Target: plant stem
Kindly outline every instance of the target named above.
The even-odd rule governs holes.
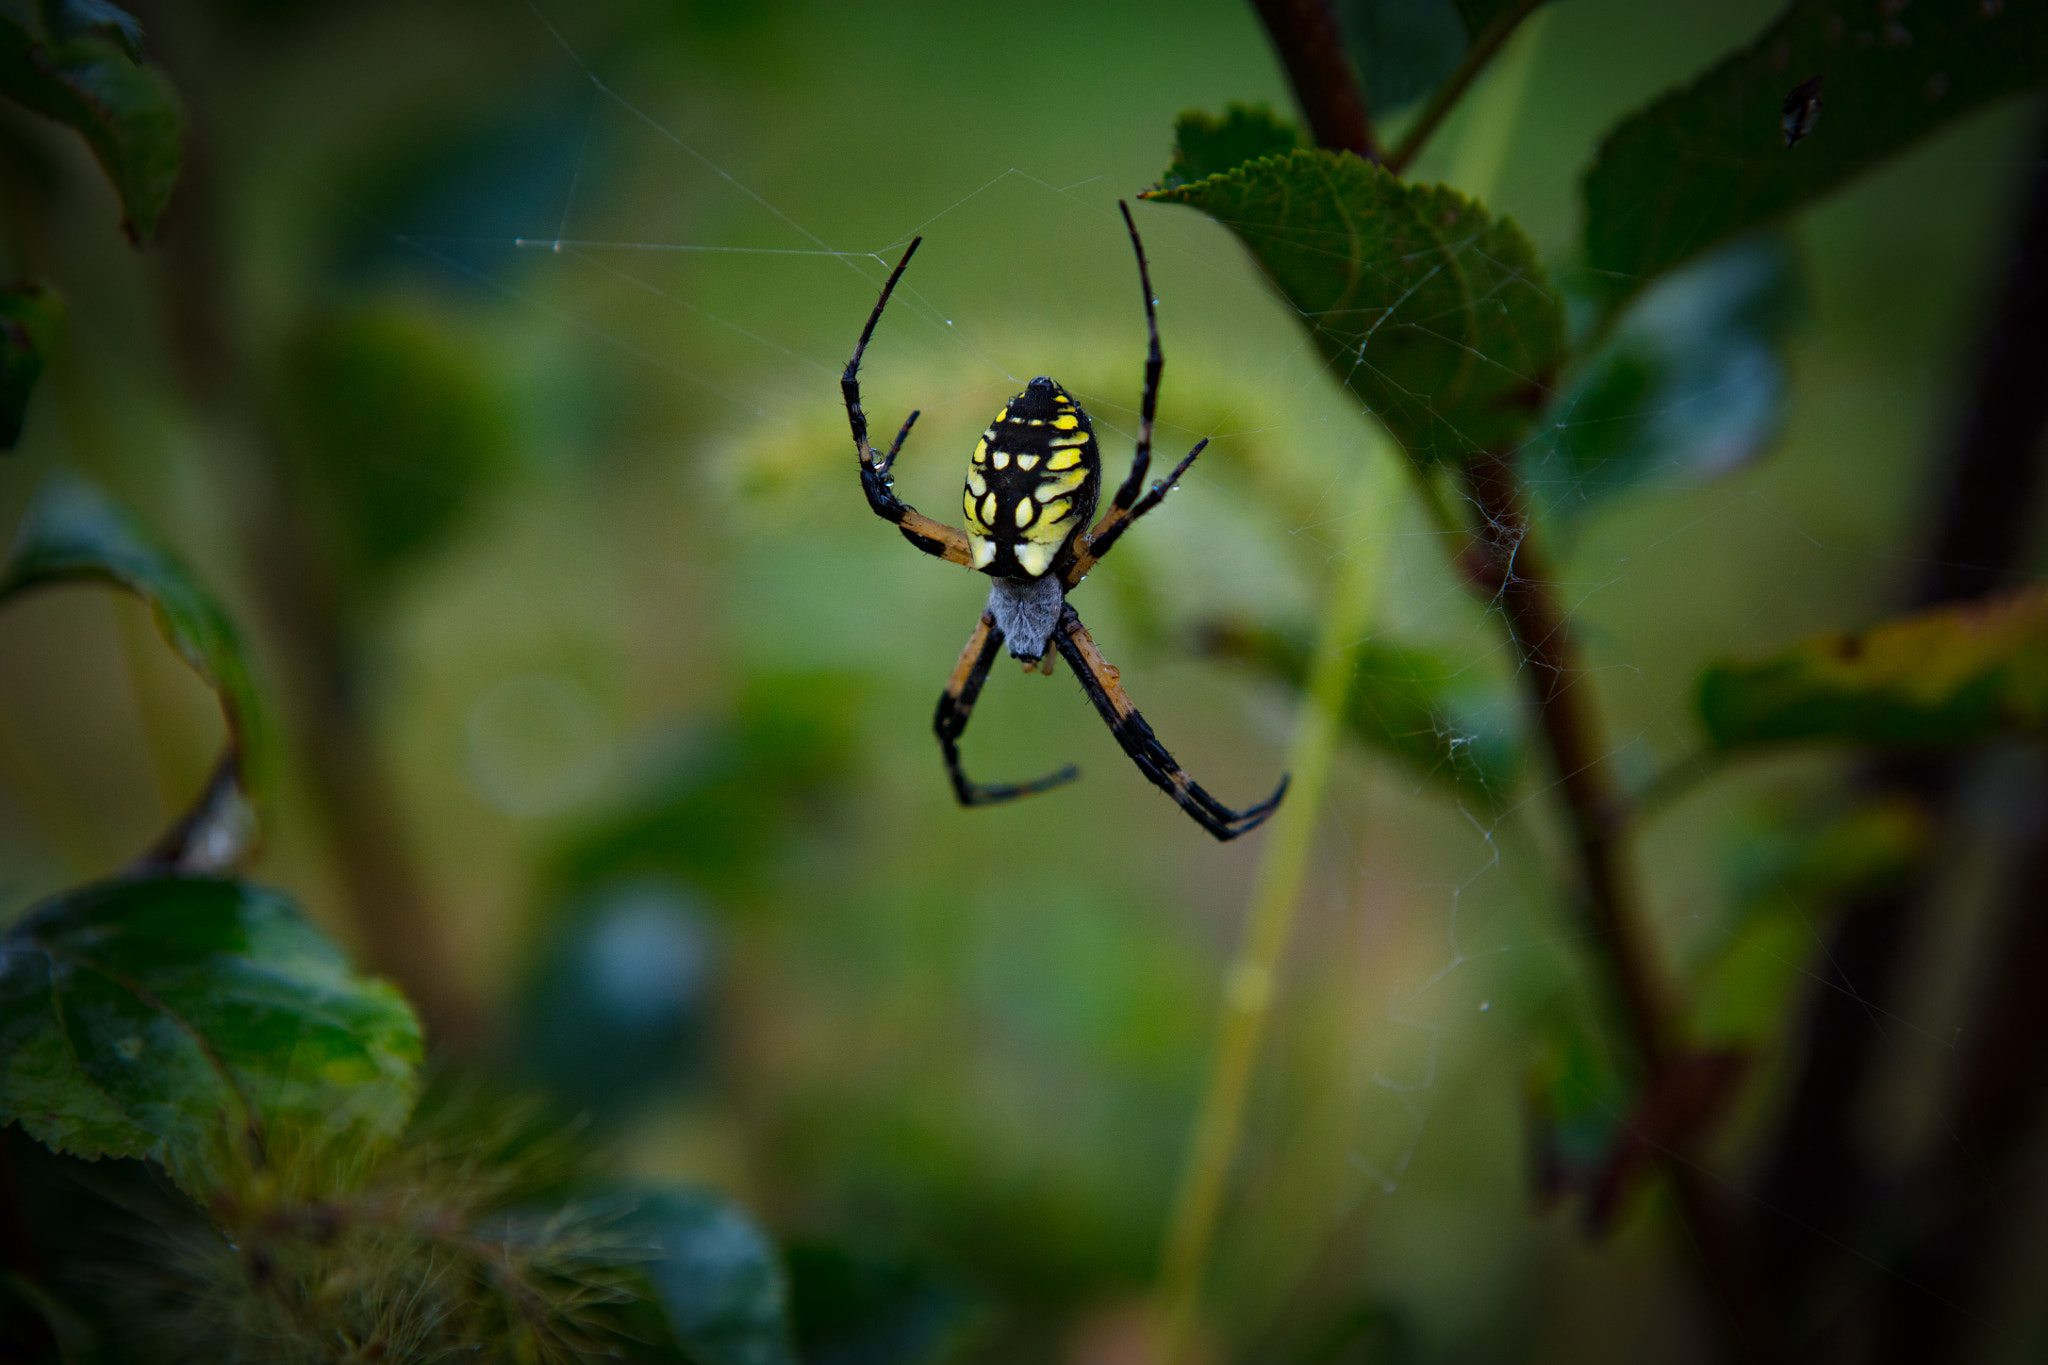
[[[1330,0],[1252,0],[1285,68],[1317,147],[1350,151],[1370,161],[1380,161],[1381,155],[1370,120],[1370,116]]]
[[[1361,550],[1346,560],[1332,587],[1289,760],[1292,783],[1284,819],[1275,821],[1262,858],[1242,943],[1226,975],[1222,1016],[1207,1083],[1165,1242],[1159,1285],[1165,1363],[1184,1360],[1198,1322],[1200,1296],[1222,1202],[1242,1136],[1245,1104],[1271,1006],[1276,977],[1284,961],[1368,613],[1378,556]]]
[[[1387,169],[1398,174],[1413,161],[1479,74],[1498,53],[1523,20],[1541,4],[1544,0],[1520,0],[1512,8],[1498,17],[1473,39],[1460,63],[1440,85],[1401,142],[1386,158]]]
[[[1653,1094],[1682,1049],[1668,992],[1651,943],[1625,847],[1626,810],[1605,763],[1588,687],[1555,592],[1532,540],[1521,484],[1507,457],[1486,453],[1466,469],[1467,488],[1482,518],[1480,538],[1487,575],[1521,657],[1521,674],[1548,748],[1570,822],[1590,940],[1624,1022],[1643,1078],[1643,1094]],[[1727,1350],[1735,1360],[1766,1361],[1778,1359],[1777,1339],[1765,1296],[1754,1278],[1740,1230],[1688,1149],[1661,1151],[1697,1271],[1716,1310]]]

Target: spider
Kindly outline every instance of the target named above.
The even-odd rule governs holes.
[[[1088,415],[1050,376],[1035,377],[996,417],[975,447],[965,480],[965,532],[921,514],[893,493],[892,468],[920,412],[912,411],[885,454],[878,456],[869,441],[857,377],[861,360],[893,291],[922,240],[914,238],[888,279],[842,376],[841,387],[869,506],[919,550],[991,577],[989,600],[939,699],[933,723],[957,800],[966,807],[995,804],[1051,789],[1080,776],[1072,765],[1024,784],[973,783],[962,770],[957,745],[1002,645],[1030,671],[1052,672],[1049,644],[1064,656],[1114,737],[1143,774],[1220,842],[1236,838],[1266,821],[1289,786],[1285,775],[1269,799],[1242,811],[1225,807],[1186,775],[1136,709],[1067,597],[1135,520],[1156,507],[1207,445],[1200,441],[1167,478],[1145,490],[1163,361],[1145,252],[1127,204],[1120,202],[1143,288],[1149,339],[1139,430],[1132,467],[1104,515],[1090,527],[1102,481],[1100,456]]]

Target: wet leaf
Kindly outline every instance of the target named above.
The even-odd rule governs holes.
[[[204,1203],[240,1163],[331,1153],[339,1164],[358,1166],[402,1131],[416,1097],[422,1038],[413,1012],[391,986],[352,975],[338,950],[280,894],[224,880],[168,878],[103,883],[60,896],[30,912],[0,940],[0,1119],[15,1121],[53,1150],[84,1157],[144,1157],[161,1164],[186,1191]]]
[[[1704,671],[1697,704],[1711,743],[1723,749],[1811,740],[1838,740],[1885,746],[1956,746],[2009,734],[2038,732],[2048,718],[2048,590],[2033,589],[1899,618],[1862,632],[1827,632],[1763,660],[1718,662]]]
[[[140,60],[141,28],[134,18],[105,0],[0,0],[0,92],[34,110],[76,128],[87,140],[123,202],[125,230],[139,243],[154,235],[175,186],[182,162],[182,115],[175,92],[161,74]]]
[[[2041,0],[1921,0],[1909,6],[1890,0],[1796,0],[1754,42],[1626,120],[1607,137],[1584,184],[1586,259],[1617,302],[1687,259],[1746,231],[1802,209],[1926,135],[1997,98],[2048,82],[2048,4]],[[1785,99],[1813,77],[1821,77],[1818,114],[1798,146],[1787,147]]]
[[[676,1189],[651,1192],[641,1197],[622,1227],[644,1245],[648,1257],[639,1266],[653,1286],[671,1327],[693,1365],[795,1365],[785,1275],[769,1240],[736,1205],[707,1189]]]
[[[1192,183],[1148,192],[1146,197],[1201,208],[1235,231],[1303,320],[1337,376],[1378,416],[1409,456],[1421,464],[1456,463],[1477,452],[1512,449],[1547,402],[1564,349],[1562,309],[1520,228],[1445,186],[1409,185],[1355,155],[1298,149]]]
[[[181,563],[160,547],[121,509],[91,485],[71,475],[57,475],[44,484],[20,524],[9,561],[0,577],[0,606],[19,593],[58,583],[100,581],[124,588],[148,602],[162,636],[219,697],[230,741],[219,771],[193,809],[151,857],[157,865],[202,873],[230,868],[246,849],[253,829],[242,793],[253,777],[259,778],[267,750],[265,725],[237,631],[215,599]]]
[[[282,385],[295,449],[309,472],[335,550],[350,583],[375,592],[399,570],[440,544],[506,469],[511,448],[501,405],[477,363],[451,336],[428,320],[394,305],[336,311],[312,324],[288,351]]]
[[[12,449],[19,440],[28,402],[35,386],[62,338],[66,317],[65,299],[53,286],[42,280],[26,280],[0,288],[0,450]]]
[[[1475,676],[1461,673],[1427,650],[1376,639],[1361,646],[1353,685],[1347,697],[1345,720],[1353,734],[1368,746],[1397,760],[1415,774],[1454,789],[1460,797],[1483,807],[1496,807],[1510,796],[1521,773],[1523,754],[1516,705]],[[1301,636],[1243,624],[1214,624],[1204,632],[1204,647],[1213,654],[1253,661],[1297,687],[1306,685],[1311,649]]]
[[[1176,120],[1174,157],[1161,183],[1166,189],[1229,171],[1250,161],[1294,150],[1304,145],[1301,131],[1295,124],[1276,115],[1268,106],[1232,103],[1221,117],[1190,110]]]
[[[931,1365],[957,1358],[976,1317],[976,1303],[959,1286],[920,1263],[834,1244],[804,1243],[788,1247],[787,1255],[797,1344],[805,1365]]]
[[[1676,271],[1638,298],[1607,342],[1553,407],[1544,426],[1519,454],[1525,482],[1542,507],[1553,516],[1575,516],[1616,492],[1644,483],[1699,482],[1724,475],[1754,460],[1782,430],[1790,384],[1785,346],[1800,305],[1791,243],[1776,234],[1744,239]]]

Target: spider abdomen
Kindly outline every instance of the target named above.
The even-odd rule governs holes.
[[[1087,414],[1049,377],[1040,376],[1003,408],[975,446],[967,476],[963,503],[974,567],[997,578],[1037,578],[1072,561],[1074,538],[1092,523],[1100,485],[1100,456]]]

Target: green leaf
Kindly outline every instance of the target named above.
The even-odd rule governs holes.
[[[1405,184],[1381,168],[1347,153],[1299,150],[1145,196],[1201,208],[1235,231],[1306,324],[1336,374],[1378,416],[1409,456],[1421,464],[1458,463],[1477,452],[1513,449],[1546,403],[1564,352],[1562,310],[1521,230],[1448,187]]]
[[[235,837],[240,784],[260,770],[268,751],[266,728],[238,634],[223,609],[188,570],[144,533],[126,513],[82,479],[61,473],[44,484],[20,524],[10,558],[0,578],[0,606],[19,593],[62,582],[101,581],[121,587],[149,602],[162,636],[218,695],[230,736],[220,778],[203,794],[194,816],[218,816],[220,821],[192,825],[160,859],[188,870],[220,870],[232,865],[246,840]]]
[[[1743,238],[1663,279],[1637,299],[1601,351],[1584,368],[1519,457],[1526,485],[1551,516],[1573,517],[1615,493],[1644,482],[1698,482],[1726,474],[1755,459],[1782,429],[1790,386],[1785,345],[1800,308],[1795,263],[1790,242],[1775,234]]]
[[[355,1168],[402,1131],[416,1096],[422,1037],[415,1017],[393,987],[351,975],[339,951],[280,894],[222,880],[171,878],[103,883],[66,894],[32,911],[0,940],[0,1120],[17,1122],[51,1149],[83,1157],[144,1157],[159,1163],[200,1202],[232,1180],[253,1142],[260,1163],[327,1153],[339,1164]]]
[[[511,453],[503,409],[472,355],[441,327],[402,307],[386,305],[337,311],[318,320],[301,335],[286,356],[282,384],[294,446],[308,470],[345,571],[360,587],[375,588],[442,541],[506,468]]]
[[[1750,45],[1622,123],[1606,138],[1584,183],[1586,259],[1617,302],[1672,267],[1734,236],[1797,211],[1940,127],[1994,99],[2041,84],[2048,76],[2048,0],[1921,0],[1909,6],[1888,0],[1797,0]],[[1810,78],[1821,77],[1819,121],[1796,147],[1786,146],[1783,105],[1790,91]]]
[[[674,1334],[696,1365],[795,1365],[785,1277],[769,1240],[736,1205],[707,1189],[673,1189],[646,1194],[624,1221],[624,1229],[644,1242],[648,1257],[639,1266],[654,1288]]]
[[[1858,632],[1831,632],[1806,640],[1771,658],[1751,662],[1723,661],[1708,667],[1701,680],[1697,705],[1709,738],[1721,749],[1810,740],[1843,740],[1883,746],[1956,746],[2014,733],[2038,733],[2048,719],[2048,590],[2031,589],[1997,598],[1922,612]]]
[[[76,128],[87,140],[123,202],[125,230],[139,243],[154,235],[175,186],[182,163],[182,115],[176,95],[161,73],[139,63],[140,27],[133,18],[105,0],[0,0],[0,91],[27,107]]]
[[[1788,1007],[1825,941],[1835,909],[1852,896],[1899,883],[1933,849],[1932,828],[1924,808],[1909,800],[1891,798],[1868,802],[1816,826],[1813,821],[1773,810],[1743,837],[1730,872],[1729,900],[1737,907],[1719,949],[1697,970],[1692,1009],[1693,1035],[1707,1045],[1763,1049],[1778,1035]]]
[[[1346,699],[1344,718],[1355,737],[1426,779],[1442,783],[1481,807],[1498,807],[1512,793],[1522,768],[1523,754],[1514,703],[1429,652],[1390,641],[1374,640],[1361,645],[1355,677]],[[1214,624],[1204,632],[1204,645],[1210,653],[1254,661],[1298,688],[1306,684],[1311,650],[1304,637],[1248,625]]]
[[[1169,189],[1230,170],[1253,160],[1290,151],[1304,145],[1299,127],[1275,114],[1267,105],[1230,104],[1221,118],[1195,110],[1183,112],[1176,121],[1174,156],[1161,184]]]
[[[29,397],[62,338],[66,317],[64,296],[46,281],[31,279],[0,288],[0,449],[12,449],[19,440]]]
[[[807,1365],[932,1365],[958,1357],[977,1316],[977,1304],[961,1287],[920,1263],[834,1244],[804,1243],[791,1246],[786,1252],[798,1350]]]

